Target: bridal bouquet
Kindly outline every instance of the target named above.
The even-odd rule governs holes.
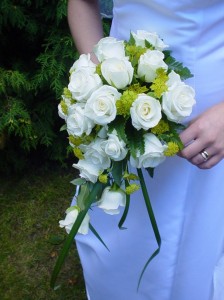
[[[173,58],[170,51],[165,50],[168,46],[154,33],[139,30],[131,33],[129,41],[118,40],[112,37],[102,38],[94,48],[94,53],[100,63],[94,64],[91,60],[91,54],[82,54],[70,69],[69,84],[64,90],[59,107],[59,116],[64,119],[70,145],[77,159],[73,167],[79,170],[79,178],[75,179],[72,183],[78,186],[77,192],[76,205],[67,209],[65,219],[60,221],[60,227],[64,227],[69,234],[55,268],[52,281],[54,283],[69,248],[77,233],[87,234],[90,229],[102,243],[106,246],[100,236],[92,226],[88,211],[94,205],[102,209],[108,214],[118,214],[120,207],[125,206],[118,226],[121,228],[128,213],[130,195],[138,189],[142,190],[148,212],[158,245],[158,248],[150,258],[145,267],[149,262],[159,251],[161,241],[142,172],[142,168],[146,169],[152,177],[155,167],[164,161],[168,157],[177,154],[183,147],[178,133],[183,127],[181,123],[185,117],[189,116],[195,103],[195,91],[182,81],[192,76],[189,70]],[[129,165],[137,169],[135,173],[129,172]]]

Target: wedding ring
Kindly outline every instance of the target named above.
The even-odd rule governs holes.
[[[209,159],[209,155],[207,151],[203,150],[204,151],[200,152],[201,156],[203,157],[204,161],[207,161]]]

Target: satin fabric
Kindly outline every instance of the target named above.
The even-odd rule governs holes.
[[[89,300],[220,300],[224,299],[224,191],[223,187],[224,173],[224,160],[210,170],[201,170],[179,157],[169,158],[155,169],[155,175],[152,179],[145,173],[145,179],[162,240],[161,252],[149,265],[144,275],[138,291],[137,285],[140,274],[147,260],[157,247],[156,242],[146,210],[141,190],[132,195],[129,213],[125,225],[127,230],[119,230],[117,225],[122,215],[109,216],[94,206],[91,211],[91,222],[107,245],[110,251],[106,250],[91,232],[87,236],[77,235],[76,241],[83,269]],[[187,81],[196,89],[196,104],[191,116],[186,123],[214,104],[224,100],[224,2],[220,0],[119,0],[114,0],[113,22],[110,35],[122,39],[128,39],[131,31],[141,29],[157,32],[173,52],[173,56],[190,68],[195,77]]]

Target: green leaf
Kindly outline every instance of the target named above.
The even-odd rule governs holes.
[[[114,180],[117,185],[120,186],[123,178],[123,173],[127,165],[127,161],[125,160],[121,161],[114,161],[112,165],[112,169],[111,172]]]
[[[145,46],[150,49],[152,50],[156,48],[151,44],[151,43],[146,40],[145,41]]]
[[[130,45],[135,45],[135,40],[132,34],[133,33],[130,33],[130,37],[128,43]]]
[[[108,251],[110,251],[106,244],[105,243],[95,229],[90,223],[89,226],[89,227],[92,232],[96,237],[105,247]]]
[[[170,50],[163,50],[163,55],[164,53],[165,59],[166,59],[171,56],[172,51]]]
[[[125,229],[127,228],[123,227],[123,225],[125,221],[129,210],[130,202],[130,195],[126,195],[126,202],[124,211],[122,216],[120,220],[118,225],[119,229]],[[126,179],[125,181],[125,185],[127,188],[128,184],[128,182]]]
[[[61,126],[60,131],[64,131],[67,130],[67,124],[65,124]]]
[[[180,138],[179,133],[186,128],[186,126],[181,124],[178,124],[174,122],[169,121],[169,125],[170,129],[168,133],[161,134],[159,135],[159,139],[167,143],[169,142],[173,142],[177,144],[180,150],[182,150],[184,146]]]
[[[140,181],[141,187],[145,202],[149,218],[150,218],[151,223],[152,227],[158,246],[158,247],[149,258],[145,264],[141,273],[138,283],[138,290],[145,271],[147,267],[154,257],[159,254],[161,246],[161,239],[158,227],[153,210],[150,199],[148,193],[144,178],[143,174],[141,169],[137,169],[137,171]]]
[[[133,126],[129,126],[126,131],[128,140],[128,143],[130,150],[131,155],[135,158],[138,151],[141,153],[139,154],[143,154],[145,150],[145,146],[144,137],[145,132],[142,130],[136,130]]]
[[[85,206],[89,204],[85,202],[88,200],[88,196],[90,193],[89,185],[87,184],[83,184],[85,185],[81,185],[80,188],[79,193],[77,197],[77,204],[80,209],[83,210],[87,207]]]
[[[131,61],[132,65],[134,68],[138,65],[139,59],[137,56],[134,56]]]
[[[147,168],[146,169],[146,170],[151,178],[155,177],[154,176],[154,168],[149,167]]]
[[[180,75],[181,79],[184,80],[193,77],[193,75],[188,68],[183,66],[183,64],[175,60],[177,59],[173,58],[175,57],[169,56],[164,60],[168,66],[170,71],[172,70],[176,72],[176,73]]]
[[[125,118],[121,116],[117,116],[116,119],[109,124],[108,125],[108,132],[111,133],[112,133],[113,130],[116,130],[117,134],[119,139],[125,141],[123,142],[127,143],[127,139],[125,131],[126,121],[126,119]]]
[[[81,224],[91,205],[96,197],[101,193],[102,189],[102,183],[98,182],[94,184],[93,188],[90,193],[89,193],[85,202],[86,202],[86,206],[84,210],[80,211],[76,220],[69,234],[66,239],[62,249],[60,253],[52,273],[50,284],[52,288],[54,288],[59,273],[61,269],[68,254],[68,252],[72,244],[73,244],[75,235],[76,235]]]
[[[85,183],[86,183],[86,179],[82,178],[77,178],[73,180],[70,182],[74,185],[81,185]]]

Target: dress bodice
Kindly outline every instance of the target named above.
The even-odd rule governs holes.
[[[169,47],[176,59],[182,62],[190,69],[194,76],[189,82],[196,90],[197,98],[198,102],[191,117],[193,117],[216,102],[224,101],[218,95],[214,97],[214,91],[218,91],[218,94],[224,95],[224,76],[220,76],[223,72],[224,55],[223,57],[224,47],[224,0],[173,0],[169,1],[163,0],[114,0],[113,20],[111,31],[111,35],[121,39],[128,39],[130,35],[130,31],[135,31],[139,29],[156,32],[164,41]]]
[[[210,170],[201,170],[180,157],[176,156],[168,159],[156,168],[154,178],[149,178],[148,174],[144,172],[150,198],[162,240],[161,252],[150,263],[144,275],[138,293],[136,289],[138,279],[143,267],[150,256],[157,248],[154,234],[151,229],[149,220],[141,190],[137,191],[131,196],[130,207],[125,223],[126,230],[119,230],[117,225],[122,215],[109,216],[95,207],[90,211],[92,226],[98,230],[101,237],[111,251],[107,251],[91,232],[87,236],[76,235],[77,244],[83,267],[87,291],[89,300],[121,300],[125,299],[134,300],[219,300],[224,299],[224,233],[223,229],[224,193],[223,189],[224,165],[224,160]],[[111,31],[111,35],[120,39],[128,39],[131,31],[135,31],[139,29],[157,32],[173,52],[173,56],[185,65],[189,67],[194,76],[189,82],[196,90],[196,103],[192,116],[194,117],[217,102],[224,101],[224,0],[114,0],[113,19]]]

